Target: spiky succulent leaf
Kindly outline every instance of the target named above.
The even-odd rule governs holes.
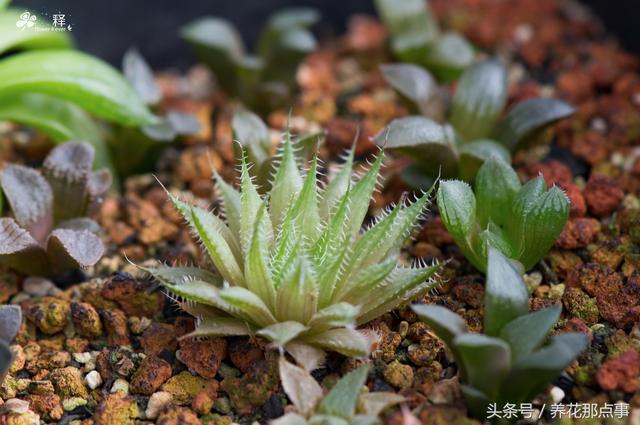
[[[500,338],[508,342],[512,349],[512,360],[515,364],[523,357],[528,355],[541,345],[552,328],[559,319],[562,307],[558,304],[526,315],[521,316],[506,324],[502,329],[500,333]]]
[[[341,417],[345,419],[350,419],[355,413],[359,394],[366,380],[369,369],[369,365],[364,365],[355,370],[350,372],[341,378],[327,395],[320,403],[317,410],[318,413],[323,414]]]
[[[334,351],[350,357],[362,357],[368,355],[371,344],[371,340],[360,332],[349,328],[337,328],[329,330],[304,338],[305,341],[313,345],[328,351]]]

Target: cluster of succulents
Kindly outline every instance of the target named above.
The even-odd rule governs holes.
[[[68,142],[53,149],[44,162],[41,172],[21,165],[7,164],[0,173],[0,184],[11,209],[12,217],[0,217],[0,263],[26,274],[47,276],[64,273],[75,269],[94,265],[104,253],[104,246],[99,236],[100,226],[87,216],[111,185],[111,176],[108,170],[104,169],[93,172],[94,149],[86,143]]]
[[[455,358],[462,384],[461,388],[470,410],[475,417],[485,419],[490,402],[500,406],[510,403],[515,405],[532,400],[577,357],[587,344],[587,336],[581,333],[565,333],[552,336],[546,344],[548,335],[558,320],[562,306],[558,304],[530,313],[528,293],[520,273],[507,258],[494,248],[489,248],[484,305],[484,334],[470,333],[463,318],[443,307],[435,305],[414,305],[413,309],[418,316],[431,327],[448,346]]]
[[[208,253],[219,275],[196,268],[160,268],[149,270],[180,302],[184,309],[200,319],[193,336],[257,334],[292,354],[300,364],[313,369],[325,350],[339,352],[348,356],[366,356],[370,351],[371,339],[354,328],[423,294],[433,286],[432,278],[439,265],[427,266],[420,262],[411,267],[399,266],[396,261],[402,245],[423,213],[429,200],[429,192],[409,204],[403,200],[361,234],[361,228],[377,181],[383,155],[378,156],[368,171],[356,183],[352,179],[352,154],[348,157],[342,168],[321,191],[318,184],[318,161],[315,157],[306,172],[300,170],[294,155],[294,147],[287,133],[281,148],[279,163],[269,192],[261,197],[249,174],[248,165],[242,156],[240,192],[218,177],[217,181],[220,198],[223,202],[224,219],[207,210],[185,203],[170,194],[172,200]]]
[[[201,18],[185,26],[181,32],[182,36],[191,46],[196,56],[213,70],[219,84],[229,96],[237,97],[246,105],[255,110],[266,111],[288,99],[294,83],[298,65],[306,55],[315,49],[317,42],[309,28],[319,20],[319,14],[315,9],[298,7],[279,11],[270,16],[258,41],[255,55],[247,54],[241,36],[231,23],[224,19],[210,16]]]
[[[503,112],[507,99],[507,74],[504,64],[494,59],[475,64],[464,71],[457,84],[457,88],[452,100],[447,122],[442,123],[433,117],[428,117],[430,105],[435,94],[432,77],[424,70],[412,64],[398,64],[384,65],[381,69],[388,83],[413,103],[422,114],[400,118],[391,122],[388,128],[380,132],[375,139],[376,143],[390,149],[396,149],[415,158],[416,164],[410,170],[411,174],[431,176],[440,174],[446,177],[458,177],[472,182],[480,165],[490,157],[497,156],[509,162],[511,158],[510,154],[532,142],[550,125],[572,114],[575,109],[561,100],[549,98],[532,98],[516,104],[503,116]]]
[[[563,229],[569,215],[569,200],[560,188],[554,186],[548,190],[544,178],[539,176],[522,185],[516,173],[509,164],[493,156],[480,167],[475,182],[474,192],[466,182],[455,180],[445,180],[440,183],[437,195],[437,203],[444,224],[467,259],[480,271],[486,271],[487,258],[489,247],[494,247],[510,258],[517,261],[524,270],[529,270],[547,253]]]

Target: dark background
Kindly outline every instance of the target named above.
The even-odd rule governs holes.
[[[250,46],[255,41],[267,16],[278,9],[294,5],[305,5],[314,7],[322,11],[322,20],[316,29],[320,38],[344,32],[347,17],[355,13],[375,14],[371,0],[158,0],[152,1],[126,0],[14,0],[13,7],[25,7],[37,14],[50,16],[56,13],[66,14],[67,23],[72,25],[74,38],[79,48],[94,54],[119,67],[124,50],[131,46],[137,46],[154,68],[159,69],[170,67],[187,68],[193,61],[190,51],[177,35],[179,27],[194,19],[206,15],[215,15],[229,19],[241,31],[246,43]],[[628,49],[640,52],[640,28],[637,23],[640,0],[584,0],[605,23],[609,31],[617,35]]]

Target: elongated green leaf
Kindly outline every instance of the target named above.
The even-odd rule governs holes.
[[[454,32],[447,32],[439,37],[432,43],[428,46],[423,62],[427,68],[431,70],[441,81],[452,81],[459,77],[463,70],[472,63],[474,56],[474,51],[471,45],[461,34]]]
[[[254,331],[250,324],[240,319],[228,317],[206,317],[196,325],[196,329],[192,332],[184,336],[185,337],[229,336],[252,335]]]
[[[240,287],[233,286],[219,290],[219,297],[230,305],[244,312],[243,316],[248,318],[254,323],[260,326],[268,326],[273,324],[277,321],[268,307],[260,297],[250,290]]]
[[[369,365],[364,365],[345,375],[337,382],[331,390],[318,405],[317,412],[321,414],[333,415],[341,417],[346,419],[350,419],[354,416],[359,395],[362,388],[365,383],[369,369]]]
[[[59,50],[23,52],[0,61],[0,96],[18,95],[29,92],[48,94],[74,103],[100,117],[127,126],[147,125],[157,123],[158,119],[151,113],[125,79],[111,66],[89,55],[75,51]]]
[[[575,110],[572,106],[560,100],[554,99],[536,98],[523,101],[510,110],[506,117],[501,122],[496,132],[495,138],[507,146],[511,151],[515,151],[530,142],[540,131],[556,122],[573,114]]]
[[[476,178],[475,193],[477,204],[477,217],[478,221],[482,227],[486,227],[490,220],[494,223],[500,226],[504,226],[511,213],[511,206],[521,186],[518,176],[511,166],[507,163],[497,158],[489,158],[481,167]]]
[[[277,168],[270,194],[269,212],[272,220],[274,229],[280,229],[283,220],[288,210],[292,207],[295,202],[295,198],[304,184],[296,163],[289,131],[287,130],[280,154],[280,159]]]
[[[269,133],[269,129],[259,116],[249,111],[241,110],[235,113],[232,119],[231,125],[232,127],[234,140],[238,141],[246,150],[248,154],[249,160],[255,167],[260,168],[263,163],[271,156],[271,145]]]
[[[302,237],[307,239],[310,242],[316,241],[322,230],[320,227],[321,220],[318,205],[317,182],[317,164],[318,158],[314,157],[311,166],[308,171],[294,207],[297,215],[295,218],[298,222],[298,227],[301,231]]]
[[[293,266],[285,274],[277,293],[275,310],[280,320],[290,319],[306,324],[317,311],[318,305],[319,291],[317,278],[313,269],[309,261],[303,255],[299,253]]]
[[[499,339],[480,334],[465,333],[454,338],[453,344],[456,348],[467,374],[466,381],[469,385],[481,391],[487,396],[489,400],[495,400],[503,380],[511,368],[511,355],[509,346],[503,341]]]
[[[268,233],[270,224],[270,220],[266,212],[266,204],[263,203],[256,216],[250,244],[246,257],[244,272],[246,280],[247,288],[261,298],[269,309],[275,305],[276,292],[270,267],[269,268],[270,255]]]
[[[314,315],[309,323],[309,327],[315,329],[323,328],[328,329],[332,327],[343,327],[355,325],[355,320],[360,310],[360,308],[345,302],[340,302],[331,305],[321,310]]]
[[[66,32],[54,31],[36,31],[34,27],[31,28],[19,27],[15,24],[19,21],[29,22],[31,18],[35,17],[39,25],[47,25],[40,17],[24,10],[13,8],[5,9],[0,3],[0,54],[4,53],[10,50],[47,49],[63,49],[72,47],[72,41]]]
[[[356,330],[347,328],[337,328],[304,338],[305,342],[325,350],[337,352],[350,357],[363,357],[368,355],[370,351],[371,341],[364,335]]]
[[[500,334],[500,338],[506,341],[511,346],[512,360],[515,363],[532,352],[544,342],[544,340],[560,316],[562,307],[559,304],[519,317],[504,326]]]
[[[493,247],[488,247],[488,262],[485,292],[485,303],[484,330],[487,335],[498,336],[503,328],[510,322],[521,316],[527,315],[529,309],[528,294],[523,280],[520,274],[503,254]]]
[[[181,29],[181,35],[191,46],[199,60],[211,67],[220,83],[228,94],[235,96],[238,92],[238,68],[244,60],[244,48],[241,37],[232,24],[221,18],[207,16],[190,23]]]
[[[189,280],[191,281],[182,282],[178,284],[171,284],[163,282],[164,286],[168,288],[173,293],[188,300],[202,304],[218,308],[222,304],[219,295],[219,288],[210,283],[197,280]]]
[[[391,122],[387,129],[382,130],[374,138],[374,142],[379,146],[397,150],[412,156],[419,161],[421,166],[426,170],[437,175],[440,171],[443,176],[456,176],[458,171],[458,157],[455,138],[452,128],[447,125],[442,125],[428,118],[415,116],[396,119]]]
[[[283,322],[279,322],[261,329],[256,333],[259,335],[269,340],[279,347],[283,347],[308,329],[301,323],[294,321],[285,321]]]
[[[439,31],[436,20],[430,15],[426,0],[377,0],[374,2],[378,14],[385,24],[392,37],[391,43],[393,52],[404,61],[418,63],[423,60],[427,45],[434,40]]]
[[[241,157],[240,210],[240,239],[242,250],[245,256],[247,255],[251,242],[252,237],[255,231],[256,218],[263,202],[253,181],[249,173],[249,170],[244,153]],[[271,233],[267,229],[263,229],[265,233]]]
[[[496,60],[489,60],[469,67],[463,74],[458,83],[456,93],[453,99],[450,121],[455,128],[468,140],[484,138],[490,135],[505,105],[507,96],[507,83],[506,70],[503,64]]]
[[[422,114],[426,114],[428,104],[433,93],[435,82],[433,77],[428,71],[417,65],[400,63],[398,64],[385,64],[380,67],[383,76],[386,81],[403,96],[408,99],[416,105]]]
[[[367,292],[367,288],[371,288],[380,284],[396,267],[397,263],[394,257],[380,263],[373,264],[355,272],[349,278],[344,278],[339,287],[337,287],[333,298],[334,302],[340,301],[344,301],[356,304],[359,303],[363,292]]]
[[[222,199],[222,205],[227,223],[229,227],[234,234],[239,235],[241,231],[240,220],[241,220],[240,205],[240,193],[232,186],[226,182],[224,180],[216,171],[215,173],[215,180],[218,197]]]
[[[468,182],[473,182],[479,169],[485,161],[493,157],[498,158],[509,164],[511,163],[511,156],[508,150],[502,145],[492,140],[486,139],[482,139],[462,144],[459,149],[459,177]]]
[[[221,277],[207,270],[196,267],[177,267],[161,266],[150,268],[151,267],[136,266],[139,268],[150,274],[162,284],[179,285],[194,280],[198,280],[206,282],[218,287],[221,287],[222,283]]]
[[[481,256],[479,252],[476,252],[477,235],[478,231],[476,220],[476,199],[471,189],[468,184],[460,181],[453,180],[441,181],[436,198],[441,217],[445,226],[467,259],[478,269],[482,271],[486,269],[486,259]]]
[[[354,149],[351,149],[348,154],[338,173],[334,176],[321,194],[322,200],[319,205],[321,217],[328,222],[335,211],[335,208],[340,202],[351,186],[352,182],[352,171],[354,156]]]
[[[115,170],[107,146],[98,126],[82,109],[69,102],[46,95],[31,93],[27,94],[5,96],[0,99],[0,120],[6,120],[32,127],[45,133],[57,143],[61,143],[71,140],[81,140],[90,143],[96,150],[95,164],[97,168],[108,167],[114,176]]]

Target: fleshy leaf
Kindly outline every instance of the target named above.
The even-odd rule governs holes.
[[[21,226],[30,231],[35,238],[40,241],[44,239],[51,228],[53,219],[51,215],[53,196],[51,188],[45,179],[38,171],[20,165],[10,164],[3,168],[0,178],[3,191],[10,204],[15,219]]]
[[[493,157],[500,159],[509,164],[511,163],[511,156],[508,150],[502,145],[492,140],[486,139],[482,139],[462,144],[459,150],[459,177],[465,181],[469,182],[473,182],[476,177],[478,171],[484,162]]]
[[[324,351],[305,343],[295,342],[291,342],[286,344],[284,348],[295,360],[297,364],[301,366],[308,372],[310,372],[320,367],[325,362],[326,354]]]
[[[51,95],[74,103],[99,117],[126,126],[133,126],[153,124],[158,120],[140,99],[122,75],[109,65],[94,57],[77,51],[57,50],[41,50],[21,53],[2,60],[0,64],[0,96],[12,96],[31,92]]]
[[[275,305],[276,299],[276,292],[272,274],[269,264],[270,259],[268,233],[271,222],[266,212],[266,204],[262,204],[256,216],[251,242],[246,255],[244,271],[247,287],[257,297],[261,298],[269,309]]]
[[[131,84],[133,88],[145,103],[151,105],[157,104],[161,99],[161,93],[159,88],[155,81],[154,75],[149,65],[137,49],[131,48],[124,53],[122,67],[125,76]]]
[[[0,341],[0,384],[2,384],[6,376],[7,372],[13,361],[14,356],[8,344],[3,341]]]
[[[519,317],[504,326],[500,333],[500,338],[508,342],[511,348],[512,355],[512,359],[514,363],[525,356],[529,355],[535,349],[541,345],[548,334],[559,318],[562,308],[558,304],[553,306]]]
[[[28,231],[20,227],[13,218],[0,218],[0,262],[14,269],[26,274],[37,275],[49,275],[51,272],[51,266],[45,251],[41,246],[31,235]]]
[[[461,34],[454,32],[447,32],[436,39],[433,43],[429,45],[424,59],[424,63],[427,68],[431,69],[438,78],[443,81],[451,81],[457,78],[464,69],[472,63],[474,56],[474,50],[470,43]]]
[[[305,337],[304,341],[315,346],[328,350],[337,352],[350,357],[363,357],[368,355],[370,351],[371,341],[364,335],[356,330],[347,328],[337,328],[320,333],[309,337]]]
[[[323,393],[322,389],[313,377],[305,370],[286,361],[284,357],[280,357],[279,364],[279,373],[283,388],[285,392],[296,408],[297,412],[306,416],[312,412],[318,402],[322,399]]]
[[[486,227],[490,220],[500,226],[504,226],[511,213],[511,206],[521,186],[518,176],[511,166],[507,163],[497,158],[489,158],[481,167],[476,177],[475,192],[477,207],[477,219],[481,227]]]
[[[319,294],[317,279],[309,261],[300,254],[300,256],[290,269],[285,274],[276,296],[275,310],[278,314],[278,319],[283,320],[287,318],[303,323],[307,323],[317,311]]]
[[[2,305],[0,308],[0,340],[10,344],[16,336],[20,328],[22,321],[22,312],[20,307],[16,305]]]
[[[506,257],[499,251],[492,247],[488,247],[488,260],[485,295],[484,331],[487,335],[498,336],[504,327],[513,320],[528,313],[529,305],[529,297],[523,280],[520,274]]]
[[[333,304],[321,310],[314,315],[309,323],[309,326],[315,329],[322,329],[323,327],[327,329],[334,327],[346,327],[355,325],[355,320],[359,313],[360,308],[345,302],[338,302],[340,303]]]
[[[284,142],[281,149],[279,162],[274,179],[271,191],[269,210],[274,228],[279,230],[287,212],[294,203],[295,198],[304,184],[296,163],[292,143],[287,129]]]
[[[422,114],[426,114],[428,104],[431,98],[434,89],[435,81],[431,74],[423,68],[417,65],[400,63],[398,64],[385,64],[380,67],[383,76],[387,82],[403,96],[414,103]]]
[[[366,381],[367,375],[369,371],[369,365],[364,365],[343,376],[334,386],[331,390],[318,405],[317,412],[322,414],[338,416],[346,419],[350,419],[354,416],[360,392]]]
[[[420,162],[426,170],[436,175],[440,172],[445,176],[455,176],[458,171],[458,156],[456,146],[455,135],[451,127],[447,125],[442,125],[426,117],[412,116],[393,120],[388,127],[377,134],[374,138],[374,142],[379,146],[397,150],[413,157]]]
[[[52,265],[54,272],[58,273],[94,265],[104,254],[105,248],[100,238],[94,234],[86,230],[78,231],[67,229],[56,229],[50,235],[47,241],[46,249]]]
[[[218,296],[232,307],[242,312],[242,315],[253,321],[260,326],[267,326],[272,325],[277,321],[266,304],[256,293],[244,288],[236,286],[230,286],[219,291]]]
[[[354,149],[351,149],[346,157],[345,161],[342,165],[341,168],[331,181],[330,181],[321,195],[322,199],[319,206],[320,209],[320,213],[324,220],[329,220],[334,212],[337,205],[338,205],[350,188],[352,183],[352,171],[354,156]]]
[[[450,121],[455,128],[468,140],[480,139],[490,135],[505,105],[507,96],[507,79],[505,66],[496,60],[489,60],[472,66],[465,71],[458,82],[456,94],[453,99]]]
[[[271,421],[269,425],[308,425],[307,420],[302,416],[295,413],[286,413],[286,414],[278,418]]]
[[[257,335],[264,337],[279,347],[283,347],[291,341],[299,336],[308,329],[301,323],[293,321],[285,321],[283,322],[279,322],[261,329],[257,333]]]
[[[206,317],[196,325],[196,329],[192,332],[184,336],[186,337],[231,336],[252,335],[254,332],[253,328],[246,322],[237,318],[227,317]]]
[[[27,11],[14,8],[3,10],[5,1],[0,1],[0,55],[10,50],[47,49],[63,49],[72,47],[72,42],[67,32],[55,31],[44,31],[26,30],[25,27],[19,28],[16,23],[20,21],[28,22],[31,19],[35,18],[39,23],[44,22],[41,17]],[[26,20],[20,19],[26,16]]]
[[[513,152],[524,146],[542,130],[560,120],[573,114],[575,110],[572,106],[560,100],[554,99],[536,98],[523,101],[515,106],[499,124],[495,137],[504,144]]]
[[[406,401],[406,398],[398,394],[391,392],[375,392],[371,393],[363,394],[360,398],[359,402],[361,406],[361,409],[365,415],[377,418],[383,411],[392,406]]]
[[[234,114],[231,124],[232,127],[234,140],[238,141],[248,153],[249,160],[253,163],[255,167],[260,168],[265,161],[271,156],[271,145],[270,141],[269,130],[265,123],[255,114],[249,111],[241,110]]]

